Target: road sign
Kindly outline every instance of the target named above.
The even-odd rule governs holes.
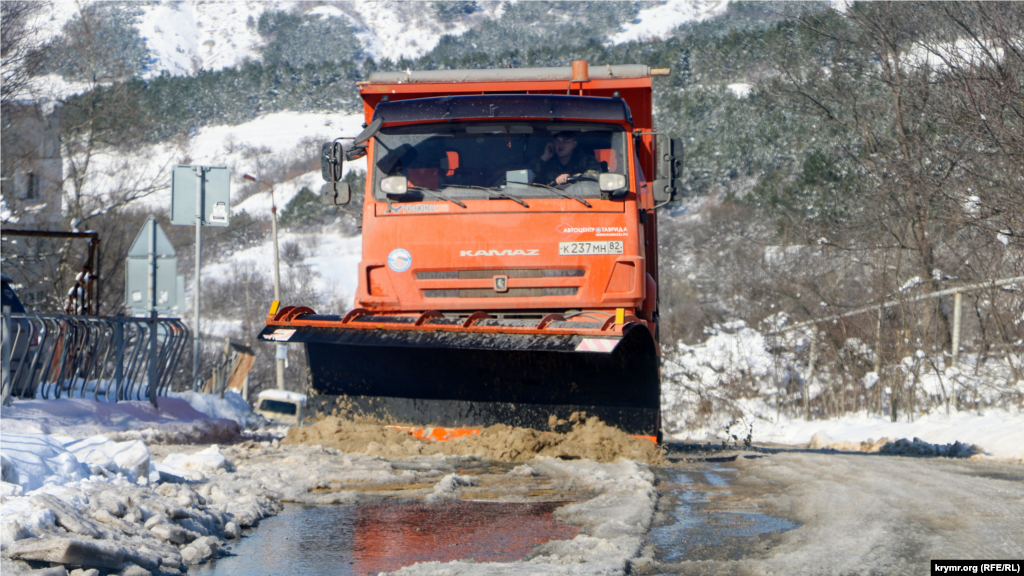
[[[161,311],[166,312],[178,306],[183,295],[179,293],[179,285],[177,273],[177,262],[174,249],[166,235],[153,216],[150,216],[130,248],[126,262],[125,307],[135,312],[152,311]]]
[[[172,173],[172,191],[171,224],[195,226],[198,218],[204,226],[228,226],[230,218],[230,170],[225,167],[195,166],[188,165],[174,165]],[[202,201],[197,204],[197,193]]]
[[[193,320],[194,324],[193,363],[193,390],[198,390],[199,379],[198,374],[199,359],[201,355],[200,338],[200,303],[202,226],[228,226],[230,218],[230,171],[225,167],[174,165],[172,172],[172,224],[195,226],[196,233]]]
[[[154,308],[152,304],[153,300],[149,290],[150,282],[149,274],[152,265],[148,258],[129,258],[126,263],[126,307],[135,310],[149,310]],[[177,258],[156,258],[155,262],[156,266],[156,302],[155,309],[166,312],[178,307],[179,303],[179,298],[177,276]]]
[[[151,252],[155,253],[156,257],[160,258],[175,257],[176,253],[166,234],[155,220],[155,218],[150,217],[146,222],[130,248],[128,254],[128,258],[148,258]],[[153,225],[156,227],[155,234],[156,244],[152,247],[154,235]]]

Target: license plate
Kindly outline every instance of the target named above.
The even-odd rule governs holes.
[[[623,254],[623,241],[598,241],[596,242],[559,242],[559,255],[598,255]]]

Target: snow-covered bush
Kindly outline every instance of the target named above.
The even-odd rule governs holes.
[[[662,373],[662,400],[663,424],[665,431],[671,434],[690,429],[714,428],[745,416],[743,406],[737,401],[774,393],[779,372],[777,359],[769,353],[765,337],[740,320],[709,329],[709,338],[703,343],[694,347],[679,343],[674,350],[665,351]]]

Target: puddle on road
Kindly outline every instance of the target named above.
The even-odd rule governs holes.
[[[752,511],[748,508],[728,506],[730,476],[737,470],[712,465],[706,469],[661,469],[659,491],[666,497],[661,501],[670,503],[670,520],[649,530],[648,538],[656,546],[656,558],[662,565],[692,560],[718,559],[722,558],[739,559],[749,552],[752,539],[761,535],[790,530],[799,526],[795,523]]]
[[[383,571],[392,571],[417,562],[472,559],[483,563],[521,560],[537,546],[551,540],[572,539],[580,529],[559,522],[551,513],[562,503],[506,503],[457,500],[432,504],[416,502],[320,506],[286,505],[281,514],[263,521],[259,527],[233,546],[232,552],[238,555],[191,568],[188,573],[221,576],[261,576],[266,574],[317,575],[327,573],[345,575],[376,574]]]

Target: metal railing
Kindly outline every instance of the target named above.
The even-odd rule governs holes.
[[[102,317],[55,314],[11,313],[8,307],[3,312],[3,403],[8,404],[11,397],[26,398],[89,398],[101,401],[148,400],[156,404],[156,397],[167,394],[177,365],[186,347],[190,334],[186,324],[175,318]]]

